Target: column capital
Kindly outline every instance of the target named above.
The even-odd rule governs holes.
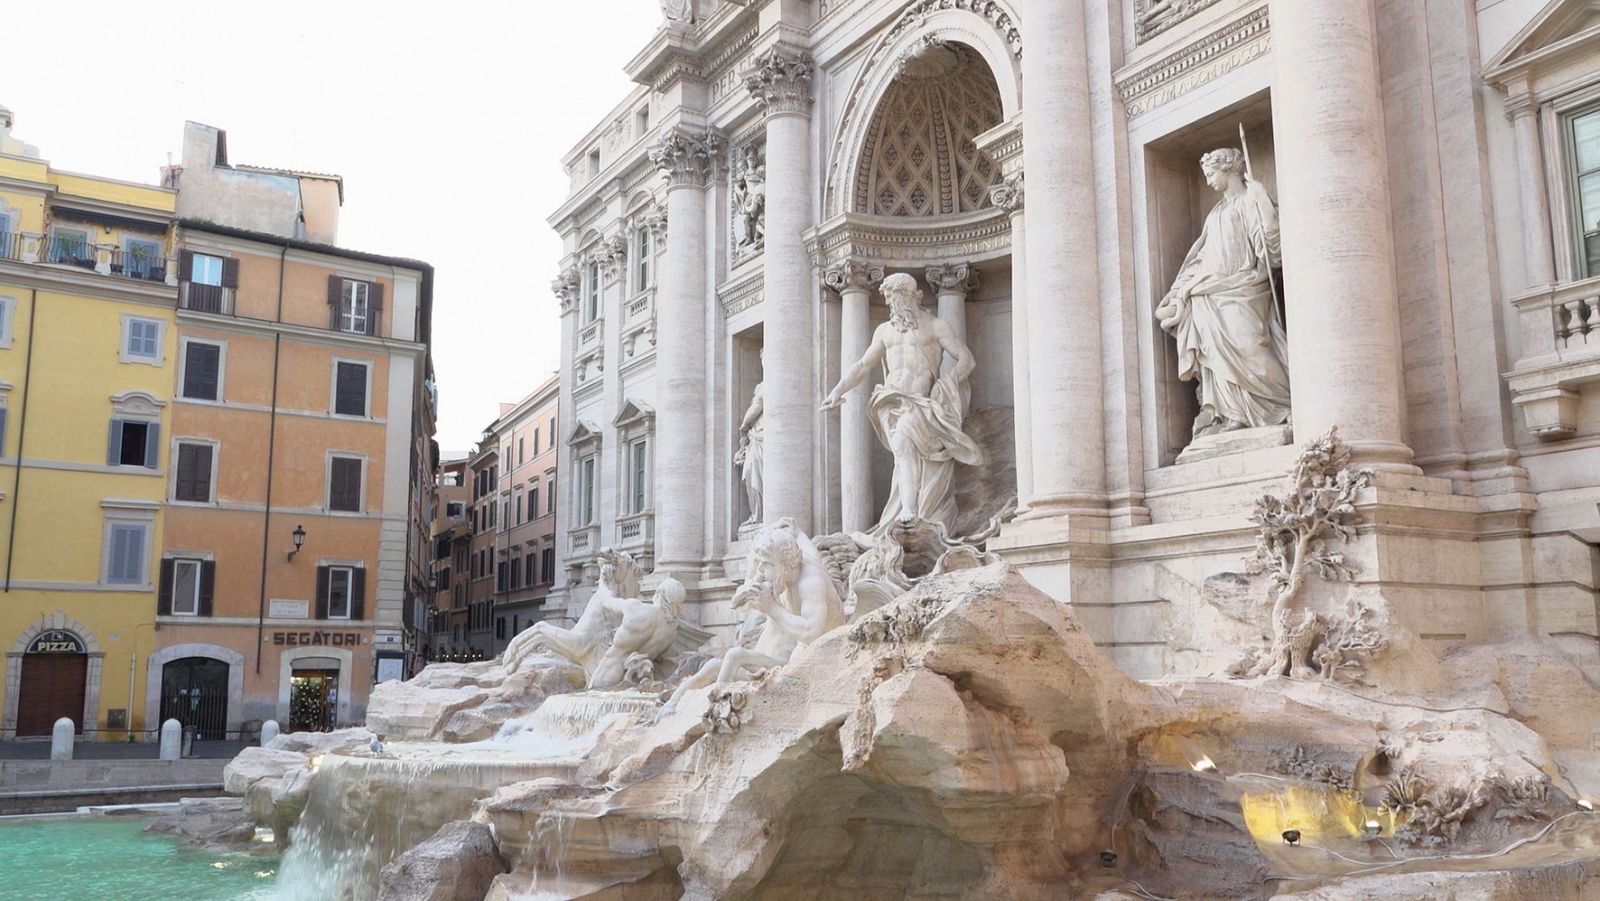
[[[976,289],[978,280],[978,271],[966,263],[935,265],[928,268],[925,273],[927,280],[936,294],[950,292],[966,293]]]
[[[1020,171],[1008,176],[988,188],[988,198],[993,206],[1013,215],[1023,209],[1025,198],[1025,180],[1024,173]]]
[[[775,47],[756,56],[744,79],[745,87],[766,115],[790,114],[809,115],[812,100],[811,89],[815,68],[812,56],[802,51],[790,52],[781,47]]]
[[[568,267],[560,272],[557,278],[552,281],[551,286],[552,291],[557,297],[561,315],[565,315],[573,311],[578,294],[580,276],[576,267]]]
[[[869,291],[885,279],[885,269],[881,266],[873,265],[857,259],[848,259],[827,268],[823,274],[824,284],[829,288],[840,293],[851,290]]]
[[[604,239],[597,250],[597,255],[607,284],[614,282],[622,274],[629,252],[628,240],[620,233]]]
[[[649,231],[652,237],[658,241],[665,239],[668,228],[669,218],[667,208],[658,204],[652,204],[639,218],[639,224]]]
[[[704,187],[708,184],[722,149],[722,140],[713,130],[694,131],[675,129],[667,134],[662,142],[648,151],[648,158],[667,176],[669,187]]]

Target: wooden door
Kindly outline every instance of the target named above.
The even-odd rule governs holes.
[[[56,720],[64,716],[73,720],[79,733],[84,729],[84,709],[88,658],[85,654],[26,654],[22,659],[19,693],[17,736],[49,736]]]

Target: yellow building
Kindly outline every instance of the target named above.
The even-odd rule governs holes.
[[[157,643],[155,578],[160,551],[170,442],[169,413],[174,381],[176,276],[171,258],[175,191],[54,170],[27,145],[9,138],[10,113],[0,109],[0,647],[6,650],[0,713],[0,738],[47,734],[57,717],[71,717],[85,738],[116,740],[148,736],[157,726],[145,717],[145,660]]]

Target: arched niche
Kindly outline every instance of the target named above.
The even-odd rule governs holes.
[[[856,174],[877,112],[896,82],[929,47],[959,46],[985,65],[999,95],[1002,121],[1018,115],[1021,109],[1020,49],[1014,18],[1003,3],[992,0],[977,4],[956,0],[954,8],[936,8],[930,0],[910,4],[867,54],[868,61],[851,85],[830,147],[824,203],[825,218],[853,211]],[[983,9],[982,13],[959,7],[973,4]]]

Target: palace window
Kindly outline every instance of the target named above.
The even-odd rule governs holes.
[[[589,178],[593,178],[599,175],[601,167],[601,157],[600,150],[597,148],[590,151],[587,158],[588,164],[588,174]]]
[[[584,313],[585,323],[595,320],[599,314],[600,288],[600,269],[598,261],[592,261],[585,266],[584,277],[585,308]]]
[[[631,513],[636,514],[645,512],[647,501],[648,471],[648,442],[645,438],[633,442],[630,449],[631,465],[630,486],[631,492]]]
[[[118,359],[122,362],[136,362],[158,365],[163,361],[162,340],[164,323],[160,320],[124,315],[122,319],[123,329],[122,344]]]
[[[158,614],[163,615],[188,616],[211,616],[214,580],[214,562],[195,559],[175,558],[162,561],[161,579],[158,594]]]
[[[1574,190],[1574,211],[1579,223],[1579,260],[1585,277],[1600,276],[1600,108],[1592,106],[1568,118]]]
[[[594,495],[596,462],[595,457],[591,456],[584,459],[580,465],[579,502],[578,506],[579,518],[577,525],[586,526],[594,523],[595,501]]]
[[[650,232],[647,227],[640,226],[635,231],[635,260],[636,290],[641,291],[648,289],[651,284],[651,266],[653,259],[652,241]]]
[[[339,360],[335,364],[335,377],[333,411],[338,415],[363,417],[368,415],[368,383],[369,365],[365,363]]]
[[[333,511],[358,512],[362,511],[364,461],[357,457],[332,456],[329,462],[329,482],[328,509]]]
[[[212,502],[212,482],[215,447],[208,443],[179,442],[176,471],[174,479],[174,501],[206,503]]]
[[[213,401],[221,400],[222,365],[224,345],[183,339],[182,370],[180,376],[181,396],[187,399]]]

